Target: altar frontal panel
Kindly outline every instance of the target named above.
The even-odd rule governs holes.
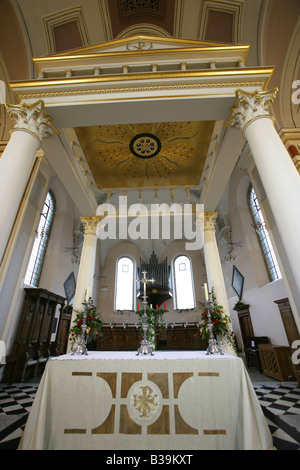
[[[157,359],[152,358],[142,359],[77,359],[51,360],[48,365],[27,423],[21,446],[23,448],[64,449],[144,449],[158,449],[162,450],[177,449],[265,449],[271,447],[271,438],[258,401],[241,360],[230,356],[209,357],[202,355],[197,358]]]

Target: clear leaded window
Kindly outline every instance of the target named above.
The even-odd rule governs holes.
[[[122,311],[127,310],[129,311],[134,310],[134,263],[130,258],[126,257],[122,257],[117,261],[116,280],[115,303],[115,310],[120,310]]]
[[[38,286],[41,274],[42,268],[51,231],[54,216],[55,208],[55,200],[53,194],[49,191],[45,200],[42,212],[40,215],[38,226],[36,230],[36,234],[31,254],[26,273],[24,282],[29,285],[36,287]]]
[[[185,255],[180,255],[174,260],[174,264],[173,268],[174,276],[175,303],[175,308],[181,310],[187,309],[191,309],[195,308],[195,303],[193,281],[192,268],[190,259]]]
[[[264,218],[255,192],[253,187],[251,185],[249,192],[249,204],[254,221],[254,227],[258,237],[260,245],[262,249],[270,280],[272,281],[280,279],[282,277],[269,234],[265,224]]]

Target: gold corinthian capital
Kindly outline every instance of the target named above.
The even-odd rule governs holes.
[[[210,230],[215,231],[216,225],[216,221],[218,213],[219,212],[212,212],[210,213],[198,213],[197,216],[197,221],[200,226],[201,223],[203,231],[204,230]]]
[[[98,216],[92,216],[90,217],[81,217],[81,221],[83,225],[84,235],[90,234],[95,235],[96,235],[97,226],[102,217]]]
[[[59,132],[52,123],[51,118],[46,114],[45,109],[44,102],[40,99],[39,101],[31,105],[24,104],[20,105],[5,105],[7,111],[13,123],[13,127],[11,132],[18,130],[22,130],[27,132],[35,136],[39,141],[41,143],[43,139],[49,137],[54,134],[58,134]]]
[[[273,90],[261,92],[257,90],[252,93],[247,92],[240,89],[236,90],[235,103],[231,110],[231,114],[229,118],[225,123],[226,126],[238,129],[244,132],[246,128],[250,123],[259,118],[265,117],[273,119],[270,113],[271,106],[275,99],[279,88],[274,88]]]

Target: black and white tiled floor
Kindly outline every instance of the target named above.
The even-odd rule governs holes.
[[[278,450],[300,450],[300,386],[295,382],[286,382],[267,381],[263,382],[252,382],[265,415],[273,437],[274,448]],[[13,450],[17,449],[24,427],[38,387],[37,383],[24,383],[20,384],[0,384],[0,450]]]
[[[13,450],[17,449],[30,410],[39,384],[23,383],[21,384],[0,384],[0,450]]]
[[[272,434],[274,447],[279,450],[300,450],[300,386],[295,382],[265,382],[261,383],[253,383],[254,388],[257,395]]]

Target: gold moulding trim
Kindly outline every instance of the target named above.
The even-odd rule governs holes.
[[[9,132],[10,135],[15,132],[18,131],[20,131],[25,132],[29,134],[37,139],[40,145],[41,145],[42,141],[38,135],[34,132],[28,129],[21,127],[13,127]],[[59,132],[55,132],[56,134]]]
[[[91,51],[96,50],[98,54],[100,48],[106,50],[108,46],[112,47],[113,46],[131,43],[138,41],[147,41],[153,44],[177,44],[181,49],[186,47],[189,51],[189,47],[187,45],[195,46],[193,47],[201,49],[204,48],[211,48],[211,46],[222,49],[229,49],[250,48],[252,44],[240,44],[242,45],[222,43],[214,41],[194,39],[187,39],[168,37],[160,37],[154,36],[150,34],[135,34],[135,35],[128,37],[121,38],[110,40],[104,43],[82,46],[72,50],[72,54],[79,53],[83,51]],[[55,54],[55,56],[62,56],[66,55],[66,51],[62,51]],[[159,49],[158,51],[163,50]]]
[[[263,115],[256,116],[256,117],[249,120],[244,126],[242,130],[243,134],[244,134],[248,126],[255,121],[259,119],[265,118],[269,119],[275,123],[275,119],[274,116],[266,114],[261,114]]]
[[[241,69],[211,69],[202,71],[158,72],[138,73],[115,75],[108,75],[77,78],[73,77],[70,78],[66,77],[64,78],[36,80],[24,82],[10,82],[8,83],[11,88],[46,87],[58,85],[62,85],[88,84],[113,81],[113,82],[124,81],[157,80],[161,79],[206,78],[204,77],[216,78],[226,76],[242,76],[254,74],[259,75],[268,75],[269,77],[274,73],[274,68],[250,69],[245,68]]]
[[[52,56],[40,57],[33,58],[33,62],[36,64],[46,62],[54,62],[70,60],[74,61],[78,60],[94,58],[96,59],[101,58],[112,58],[128,56],[129,57],[140,55],[153,55],[153,54],[161,56],[166,54],[171,55],[177,55],[180,53],[192,53],[199,54],[208,52],[213,53],[228,51],[232,52],[236,51],[249,53],[250,45],[229,45],[219,46],[215,45],[213,46],[203,47],[203,46],[172,48],[174,49],[167,48],[157,49],[145,49],[139,52],[135,51],[126,50],[110,52],[105,51],[103,52],[94,52],[75,55],[76,49],[73,54],[63,54],[65,55],[56,54]],[[146,37],[144,38],[130,37],[125,41],[131,43],[138,39],[139,40],[143,39],[154,43],[153,38]],[[90,49],[91,45],[86,47],[78,49],[78,52],[83,51],[86,49]],[[94,47],[99,49],[99,44]],[[106,43],[104,47],[108,47]],[[113,45],[113,42],[108,44]]]
[[[231,82],[213,83],[181,85],[173,85],[167,86],[167,85],[143,87],[115,88],[111,88],[87,90],[52,92],[26,93],[17,94],[21,100],[25,99],[48,98],[67,96],[93,95],[100,94],[114,94],[119,93],[156,91],[194,89],[217,88],[223,88],[230,87],[232,88],[253,86],[262,88],[266,87],[266,83],[258,81],[256,82]],[[47,103],[47,106],[50,106],[54,103]],[[124,99],[128,100],[131,98],[127,97]],[[153,96],[148,98],[153,99]],[[174,99],[174,96],[170,97]],[[147,97],[143,97],[144,100]]]

